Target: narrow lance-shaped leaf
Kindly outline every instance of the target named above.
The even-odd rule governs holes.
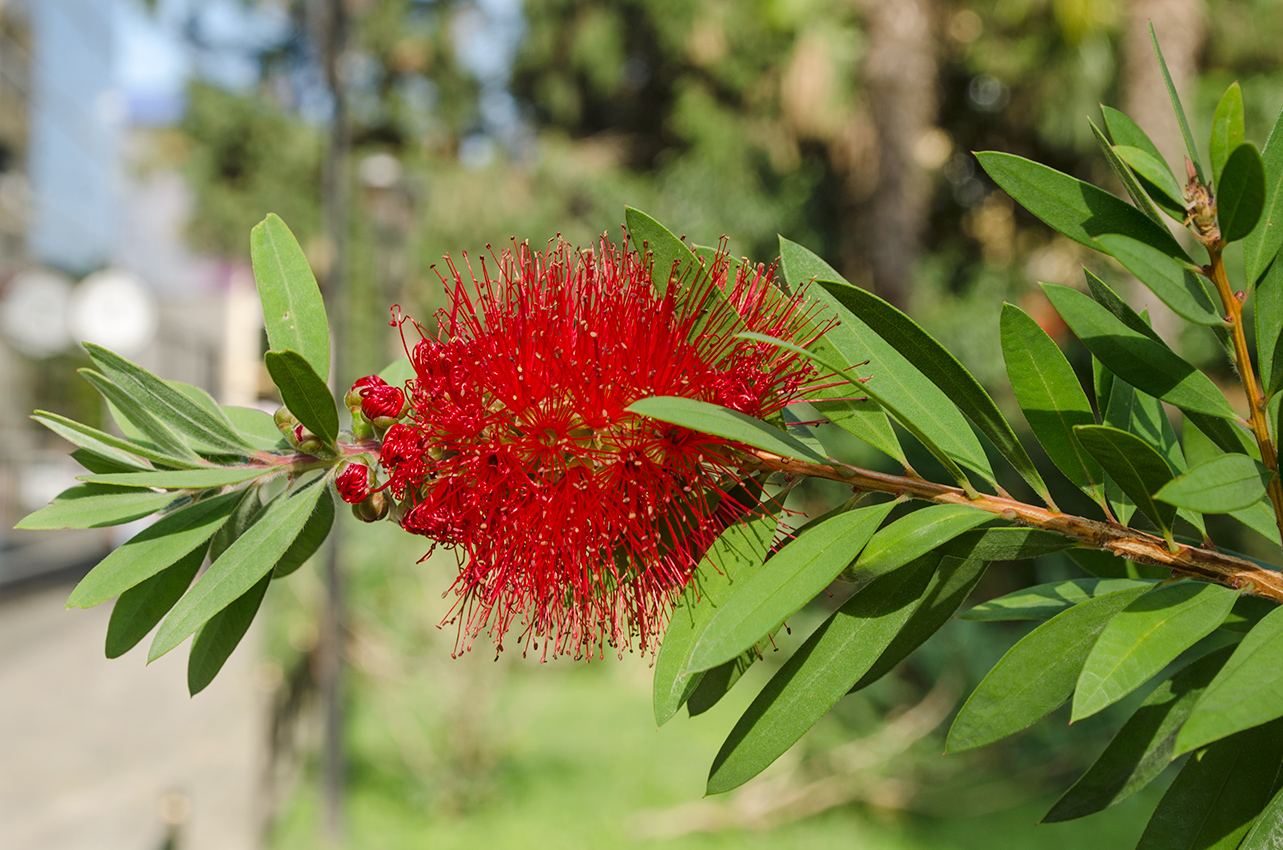
[[[1155,202],[1174,219],[1184,220],[1185,212],[1182,187],[1165,162],[1161,158],[1142,149],[1125,145],[1119,145],[1112,148],[1115,154],[1135,172],[1141,185]]]
[[[1183,581],[1157,587],[1134,601],[1107,624],[1088,657],[1074,694],[1072,716],[1075,721],[1093,714],[1129,694],[1195,644],[1218,628],[1230,612],[1240,593],[1218,585],[1196,581]]]
[[[843,576],[851,581],[866,582],[897,568],[937,548],[981,524],[994,519],[991,513],[964,505],[937,504],[921,508],[903,516],[876,532]]]
[[[1199,181],[1206,184],[1208,180],[1184,111],[1173,81],[1162,53],[1152,23],[1150,27],[1151,41],[1162,72],[1173,108],[1179,123],[1189,156],[1195,168]]]
[[[296,571],[314,555],[329,536],[336,516],[334,493],[325,487],[325,491],[319,496],[316,506],[308,518],[301,531],[284,553],[275,563],[271,575],[272,579],[284,578]]]
[[[1117,234],[1107,234],[1098,238],[1101,247],[1134,275],[1178,315],[1194,323],[1205,325],[1224,325],[1224,318],[1212,301],[1194,267],[1129,237]]]
[[[168,456],[161,452],[115,436],[59,415],[38,409],[31,418],[78,447],[108,461],[127,467],[138,468],[140,458],[168,466],[192,468],[203,466],[203,462],[190,462]]]
[[[819,283],[933,382],[964,415],[968,417],[1020,474],[1045,503],[1053,504],[1050,493],[1029,456],[991,397],[957,359],[907,315],[876,295],[855,286]]]
[[[1274,850],[1283,845],[1283,790],[1279,790],[1252,825],[1251,829],[1237,850]]]
[[[693,673],[709,669],[730,660],[755,645],[760,638],[772,631],[819,593],[856,558],[895,503],[890,502],[856,509],[836,515],[786,546],[733,592],[713,617],[691,651],[686,673]]]
[[[1057,533],[1033,528],[1014,526],[1007,527],[997,526],[966,531],[939,548],[943,554],[965,559],[969,558],[987,561],[1023,560],[1061,551],[1076,544],[1074,540]]]
[[[318,375],[328,378],[330,365],[330,345],[328,325],[322,296],[305,255],[285,223],[275,213],[269,215],[251,230],[251,258],[270,346],[273,351],[293,350],[300,353]]]
[[[763,689],[736,724],[714,760],[708,780],[707,793],[721,793],[739,786],[766,768],[816,723],[852,686],[870,668],[914,612],[940,557],[930,554],[901,570],[885,575],[856,594],[832,615],[788,660]]]
[[[1160,343],[1128,327],[1086,295],[1066,286],[1042,284],[1044,290],[1062,317],[1087,348],[1113,373],[1135,387],[1183,409],[1236,421],[1238,417],[1223,395],[1207,375],[1198,370]]]
[[[1189,259],[1169,231],[1126,202],[1103,190],[1038,163],[1010,154],[991,152],[975,154],[985,170],[1015,201],[1063,235],[1093,250],[1099,249],[1094,238],[1107,233],[1120,233],[1131,236],[1175,257]]]
[[[788,433],[740,412],[709,403],[680,397],[657,396],[639,400],[628,407],[627,411],[697,431],[723,437],[783,457],[824,464],[828,461]]]
[[[1153,495],[1172,478],[1172,472],[1161,456],[1146,442],[1127,432],[1108,426],[1077,426],[1075,431],[1085,450],[1089,452],[1145,515],[1158,526],[1170,540],[1172,522],[1176,514],[1176,506],[1154,500]]]
[[[1192,751],[1224,737],[1283,716],[1283,605],[1263,618],[1244,638],[1232,656],[1209,686],[1177,738],[1175,755]]]
[[[697,685],[702,674],[687,675],[685,671],[695,644],[715,614],[735,589],[760,569],[767,555],[777,527],[777,517],[768,514],[727,528],[708,550],[675,607],[655,662],[653,705],[657,724],[662,725],[675,714]]]
[[[1262,156],[1266,185],[1265,202],[1262,214],[1261,226],[1253,230],[1244,240],[1245,274],[1249,285],[1255,284],[1261,275],[1274,259],[1283,243],[1283,111],[1280,111],[1262,152]]]
[[[1099,634],[1111,618],[1147,590],[1147,586],[1117,591],[1083,602],[1037,627],[1009,650],[991,670],[965,703],[949,732],[946,749],[952,752],[983,746],[1020,731],[1060,706],[1070,697],[1086,659]]]
[[[1227,740],[1219,741],[1188,760],[1156,808],[1137,846],[1137,850],[1169,850],[1173,848],[1219,848],[1234,850],[1250,827],[1253,820],[1272,796],[1283,760],[1283,720],[1243,732]]]
[[[95,484],[81,484],[64,491],[56,497],[50,505],[25,517],[14,528],[21,529],[93,528],[123,524],[152,514],[174,501],[173,494]]]
[[[189,692],[193,697],[210,684],[246,633],[257,613],[272,577],[267,573],[255,585],[208,620],[196,633],[189,655],[187,677]]]
[[[135,646],[155,627],[187,590],[205,558],[206,548],[199,546],[186,556],[147,579],[121,593],[113,606],[105,640],[105,653],[108,658],[118,658]]]
[[[284,404],[306,429],[327,443],[333,443],[340,431],[336,403],[325,382],[312,368],[302,354],[291,350],[269,352],[264,356],[265,364],[274,383],[280,391]]]
[[[252,447],[225,422],[180,391],[146,370],[115,353],[91,343],[85,343],[85,347],[93,360],[107,377],[124,390],[130,393],[154,415],[177,431],[218,449],[239,454]]]
[[[285,498],[276,500],[250,528],[230,546],[174,608],[159,628],[147,655],[150,662],[176,646],[217,613],[254,586],[273,566],[298,536],[325,490],[325,484],[314,482]]]
[[[1245,140],[1244,104],[1241,89],[1236,80],[1225,91],[1214,113],[1209,150],[1214,185],[1219,188],[1224,167],[1232,151]]]
[[[1255,339],[1259,368],[1264,394],[1268,397],[1274,396],[1283,385],[1283,263],[1273,262],[1257,284],[1253,298],[1254,312]],[[1278,229],[1283,233],[1283,220]]]
[[[1266,498],[1268,482],[1277,474],[1247,455],[1225,454],[1198,466],[1167,484],[1154,495],[1156,499],[1203,513],[1228,513],[1248,507]]]
[[[201,459],[173,430],[151,414],[143,404],[102,375],[88,368],[76,370],[106,400],[113,410],[113,416],[127,437],[131,435],[125,429],[125,424],[132,424],[136,429],[134,433],[145,441],[151,441],[161,453],[200,464]],[[116,417],[117,410],[121,416]]]
[[[82,476],[81,480],[95,484],[142,488],[183,489],[206,489],[227,486],[251,480],[264,474],[267,470],[263,467],[240,466],[236,467],[206,467],[198,469],[168,470],[102,474]]]
[[[1123,185],[1135,206],[1158,224],[1165,226],[1163,220],[1154,203],[1131,170],[1119,156],[1110,142],[1093,120],[1089,119],[1089,123],[1099,148],[1116,176]]]
[[[1130,578],[1105,578],[1093,577],[1038,584],[979,604],[959,615],[959,619],[986,621],[1045,620],[1090,599],[1116,591],[1154,585],[1152,581]]]
[[[1227,243],[1243,239],[1256,227],[1265,204],[1265,172],[1260,154],[1252,143],[1246,142],[1234,149],[1226,163],[1222,179],[1216,191],[1217,215],[1223,241]]]
[[[92,607],[115,596],[173,564],[208,540],[230,515],[243,494],[239,492],[232,492],[194,503],[168,514],[141,531],[106,557],[78,584],[69,597],[67,607]]]
[[[1182,669],[1155,689],[1125,723],[1089,770],[1067,791],[1044,818],[1043,822],[1059,822],[1086,816],[1123,801],[1150,783],[1170,764],[1176,735],[1205,688],[1233,650],[1232,645],[1212,652]]]
[[[1099,464],[1082,448],[1073,432],[1074,426],[1096,424],[1090,405],[1072,368],[1056,344],[1031,317],[1015,305],[1003,303],[1000,325],[1002,350],[1013,392],[1030,427],[1050,459],[1072,482],[1100,504],[1104,504],[1103,471]]]

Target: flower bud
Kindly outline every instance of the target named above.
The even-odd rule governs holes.
[[[364,389],[388,387],[385,381],[376,375],[359,378],[345,396],[345,405],[354,412],[363,407]]]
[[[283,406],[278,408],[273,417],[274,422],[276,426],[286,438],[290,440],[292,445],[297,446],[298,439],[295,436],[295,431],[301,427],[296,417],[287,408]]]
[[[360,502],[352,505],[353,516],[364,522],[376,522],[389,514],[389,501],[384,492],[378,491],[369,494],[367,498]]]
[[[362,502],[369,495],[372,476],[371,470],[364,464],[358,463],[348,463],[335,479],[335,486],[338,493],[345,502],[355,504]]]
[[[389,427],[397,421],[405,410],[405,396],[401,389],[387,385],[380,387],[368,387],[360,390],[362,414],[370,421],[383,428]]]

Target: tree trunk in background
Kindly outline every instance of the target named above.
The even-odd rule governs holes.
[[[1122,44],[1123,62],[1121,85],[1122,109],[1147,133],[1183,184],[1185,177],[1184,160],[1187,155],[1183,139],[1152,44],[1149,27],[1152,22],[1171,76],[1193,127],[1199,125],[1191,111],[1193,104],[1193,87],[1198,71],[1198,59],[1206,37],[1205,0],[1133,0],[1129,5]],[[1179,332],[1184,323],[1137,280],[1132,287],[1132,303],[1149,307],[1155,330],[1174,347],[1179,347]],[[1197,139],[1206,155],[1205,141]],[[1183,229],[1172,223],[1174,232]]]
[[[891,303],[904,307],[911,293],[913,264],[919,252],[929,212],[929,175],[915,162],[914,149],[922,135],[934,125],[938,104],[938,57],[936,0],[871,0],[865,5],[868,45],[862,76],[877,139],[878,180],[872,196],[862,205],[858,242],[871,271],[876,292]]]

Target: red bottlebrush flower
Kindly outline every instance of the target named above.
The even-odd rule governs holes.
[[[402,389],[384,384],[380,386],[368,386],[359,390],[359,394],[361,398],[361,409],[364,416],[371,421],[378,419],[389,419],[394,420],[400,417],[405,409],[405,396]]]
[[[336,490],[345,503],[356,504],[366,499],[370,492],[370,486],[371,472],[366,465],[358,463],[349,463],[337,477],[335,481]]]
[[[497,643],[519,618],[525,643],[544,638],[544,652],[594,655],[611,646],[652,648],[676,596],[711,541],[732,522],[757,508],[757,499],[737,501],[727,495],[742,479],[740,447],[726,440],[626,412],[630,403],[651,396],[680,396],[724,405],[756,417],[767,417],[795,399],[815,377],[809,363],[790,352],[734,336],[745,328],[805,345],[817,331],[797,299],[786,299],[771,285],[772,269],[741,267],[733,277],[722,254],[692,281],[657,292],[647,260],[627,247],[619,250],[603,238],[599,250],[578,251],[562,243],[538,253],[523,244],[497,258],[497,276],[483,263],[483,275],[465,280],[452,263],[445,283],[451,306],[440,313],[437,335],[424,331],[410,353],[416,376],[406,385],[411,405],[405,421],[389,428],[380,453],[404,528],[455,549],[467,559],[455,584],[462,647],[487,629]]]

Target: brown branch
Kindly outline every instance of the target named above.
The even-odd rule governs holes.
[[[1175,551],[1169,550],[1167,542],[1160,537],[1113,522],[1095,520],[1059,512],[1006,497],[982,494],[970,497],[959,488],[922,479],[877,472],[836,462],[817,464],[781,457],[759,450],[749,450],[749,469],[756,467],[839,482],[861,491],[912,497],[937,503],[969,506],[1022,525],[1055,532],[1075,540],[1084,547],[1099,549],[1129,560],[1171,569],[1174,574],[1202,579],[1283,603],[1283,574],[1266,569],[1248,560],[1212,550],[1176,543]]]

